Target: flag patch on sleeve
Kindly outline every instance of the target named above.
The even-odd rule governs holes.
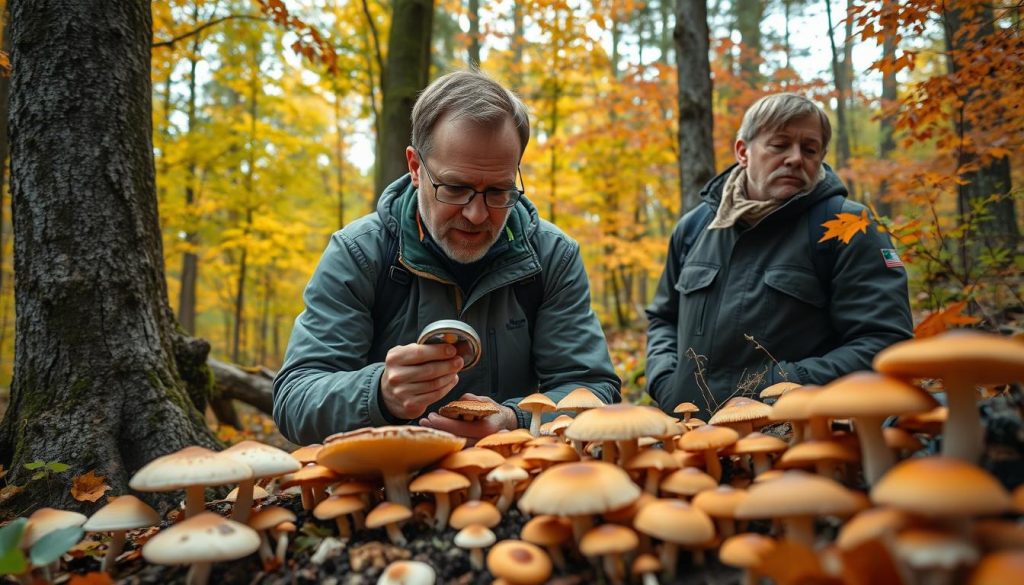
[[[895,249],[888,248],[886,249],[880,249],[885,265],[889,268],[904,267],[904,263],[903,263]]]

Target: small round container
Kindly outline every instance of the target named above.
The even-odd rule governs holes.
[[[458,353],[464,360],[463,370],[468,370],[479,362],[482,352],[482,347],[480,339],[476,331],[468,324],[458,320],[448,319],[433,322],[427,325],[420,333],[417,343],[424,344],[450,343],[455,345]]]

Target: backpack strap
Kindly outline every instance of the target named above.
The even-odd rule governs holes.
[[[526,279],[516,282],[513,286],[513,291],[518,303],[524,311],[527,321],[527,326],[531,339],[533,334],[533,326],[536,321],[538,310],[544,299],[544,286],[543,269],[540,272]]]
[[[832,273],[838,248],[836,239],[831,239],[825,242],[819,242],[825,232],[824,223],[832,219],[841,212],[847,199],[844,195],[835,194],[814,204],[809,210],[808,219],[808,237],[811,255],[817,277],[823,289],[830,298]]]

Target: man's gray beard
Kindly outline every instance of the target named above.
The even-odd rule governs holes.
[[[423,201],[418,192],[417,195],[417,204],[420,215],[423,220],[423,227],[437,244],[449,259],[458,264],[470,264],[483,258],[504,231],[511,213],[507,214],[503,223],[499,229],[495,231],[493,238],[481,247],[480,251],[472,257],[464,259],[456,256],[455,251],[446,241],[438,237],[434,232],[430,224],[430,220],[424,206]]]

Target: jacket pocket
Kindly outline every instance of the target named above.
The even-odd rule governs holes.
[[[674,288],[681,293],[680,300],[679,318],[694,321],[694,335],[704,335],[705,321],[708,300],[710,293],[709,288],[713,283],[719,271],[719,266],[714,265],[692,263],[683,266]]]
[[[768,287],[797,300],[818,308],[824,308],[828,301],[819,281],[815,275],[797,268],[785,268],[778,267],[767,269],[764,275],[764,284]]]

